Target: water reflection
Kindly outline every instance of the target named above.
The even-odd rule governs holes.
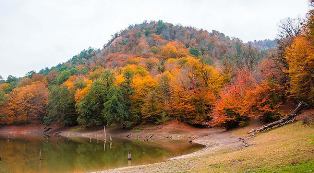
[[[112,142],[108,142],[89,139],[74,139],[70,140],[62,138],[48,139],[10,139],[0,138],[0,155],[1,159],[0,164],[0,173],[38,173],[36,172],[47,173],[84,172],[134,165],[151,163],[161,161],[173,156],[178,155],[196,150],[200,148],[200,146],[181,142],[177,143],[169,143],[166,145],[159,145],[149,144],[138,141],[132,141],[113,139]],[[128,157],[128,152],[132,153],[132,164]]]

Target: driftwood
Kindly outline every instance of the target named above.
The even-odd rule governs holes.
[[[44,133],[48,133],[52,128],[48,127],[46,128],[45,126],[44,131]]]
[[[261,127],[256,129],[253,129],[247,133],[250,134],[253,136],[257,133],[266,131],[285,125],[291,123],[295,121],[295,117],[298,115],[301,110],[307,106],[307,104],[303,102],[299,102],[299,103],[295,109],[287,116],[286,117],[279,120],[265,125]]]

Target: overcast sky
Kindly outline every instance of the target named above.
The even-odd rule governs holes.
[[[9,74],[17,76],[22,76],[33,69],[37,71],[45,67],[49,67],[65,61],[89,46],[99,48],[106,43],[115,32],[125,28],[129,25],[143,22],[145,20],[162,20],[176,24],[181,24],[185,26],[191,26],[208,30],[217,30],[231,37],[237,37],[245,41],[265,39],[272,39],[276,37],[280,20],[289,17],[300,17],[304,16],[308,9],[308,0],[0,0],[0,75],[6,78]]]

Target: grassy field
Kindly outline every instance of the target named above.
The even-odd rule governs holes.
[[[195,169],[191,170],[193,172],[294,172],[298,173],[303,172],[314,172],[314,129],[313,125],[309,126],[305,126],[300,121],[265,133],[260,134],[248,142],[252,145],[251,146],[243,149],[232,151],[223,151],[201,158],[199,164]],[[234,134],[240,134],[236,130]]]
[[[190,172],[203,173],[222,172],[257,173],[261,172],[266,173],[270,172],[275,173],[287,172],[288,173],[309,173],[314,172],[314,125],[303,125],[301,120],[300,121],[269,131],[270,132],[261,133],[247,141],[250,144],[249,147],[245,147],[239,142],[238,137],[244,137],[251,128],[255,126],[255,125],[244,128],[242,128],[229,132],[213,134],[204,138],[210,144],[215,144],[217,150],[212,150],[211,146],[200,153],[181,159],[169,160],[159,163],[134,167],[130,167],[113,170],[102,171],[106,173],[118,172],[129,173],[145,172],[168,173],[179,172],[177,173]],[[228,139],[224,142],[223,142],[226,138]]]

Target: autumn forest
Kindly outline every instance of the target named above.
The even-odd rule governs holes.
[[[277,40],[254,41],[245,43],[236,38],[231,38],[217,31],[208,32],[203,30],[167,23],[161,20],[132,25],[112,36],[111,40],[101,49],[89,48],[72,57],[69,61],[50,68],[43,69],[38,72],[32,71],[19,78],[12,76],[0,81],[0,125],[39,123],[47,125],[56,124],[63,126],[73,126],[78,125],[86,128],[105,125],[126,128],[131,128],[141,124],[161,124],[169,120],[178,120],[199,127],[223,127],[227,129],[246,126],[250,120],[255,119],[263,123],[271,122],[279,119],[283,116],[280,110],[282,106],[289,104],[295,104],[300,101],[306,102],[310,106],[314,106],[314,11],[309,11],[305,19],[288,19],[282,22],[280,26]]]

